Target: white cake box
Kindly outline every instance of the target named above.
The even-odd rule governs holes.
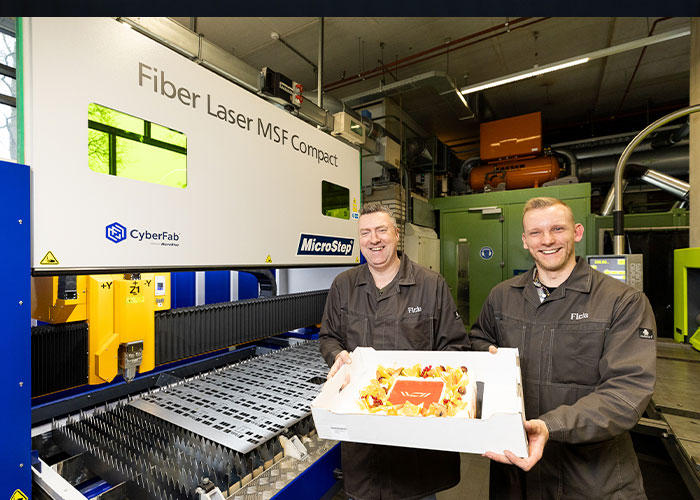
[[[527,439],[523,424],[524,411],[518,350],[513,348],[500,348],[497,354],[471,351],[378,351],[368,347],[358,347],[350,355],[353,363],[343,366],[333,378],[325,383],[323,389],[310,406],[318,435],[326,439],[482,454],[487,451],[501,452],[508,450],[523,458],[528,455]],[[358,404],[360,392],[375,375],[378,363],[388,367],[409,367],[417,363],[424,365],[467,366],[469,374],[476,377],[477,383],[483,382],[483,400],[479,401],[481,418],[473,419],[450,417],[393,416],[363,413]],[[340,391],[347,374],[351,375],[349,384]]]

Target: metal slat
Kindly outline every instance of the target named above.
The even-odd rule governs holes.
[[[317,377],[325,377],[327,367],[320,356],[318,340],[293,347],[273,352],[188,381],[165,388],[132,401],[132,406],[242,453],[248,453],[308,415],[310,411],[310,404],[320,390],[320,386],[309,381]]]
[[[153,491],[160,491],[178,498],[193,498],[194,487],[206,476],[224,491],[280,451],[276,436],[293,427],[295,432],[309,433],[310,425],[310,404],[322,387],[310,380],[326,377],[327,367],[319,353],[320,341],[310,341],[198,375],[109,408],[69,419],[66,424],[55,429],[55,439],[61,448],[71,453],[87,453],[102,477],[109,477],[116,483],[123,480],[153,498]]]

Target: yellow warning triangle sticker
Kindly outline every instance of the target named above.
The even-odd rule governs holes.
[[[356,257],[355,260],[355,262],[359,262],[359,257]]]
[[[270,255],[268,253],[268,255],[265,261],[267,263],[272,263],[272,260]]]
[[[28,500],[28,498],[21,490],[17,489],[13,494],[10,500]]]
[[[40,264],[45,265],[57,265],[60,263],[59,262],[51,251],[48,251],[46,255],[44,257],[40,262]]]

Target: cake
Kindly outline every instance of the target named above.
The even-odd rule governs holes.
[[[417,364],[411,367],[386,368],[382,365],[377,365],[376,376],[360,392],[359,405],[363,412],[390,415],[476,418],[476,385],[474,375],[470,374],[465,366],[454,368],[442,365],[437,366]]]

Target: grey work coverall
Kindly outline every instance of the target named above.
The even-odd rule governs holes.
[[[638,463],[628,431],[637,423],[653,393],[656,367],[655,320],[649,301],[644,294],[623,283],[590,268],[584,259],[577,258],[577,264],[569,278],[541,303],[532,279],[533,270],[510,279],[494,287],[470,333],[473,348],[486,351],[489,345],[518,348],[520,352],[526,419],[543,419],[549,430],[550,436],[541,461],[526,474],[514,466],[491,462],[491,499],[646,499]]]
[[[366,264],[341,273],[334,281],[329,291],[320,332],[322,355],[330,367],[333,363],[336,355],[343,350],[350,352],[359,346],[369,346],[379,350],[469,350],[469,340],[445,280],[438,274],[413,263],[404,254],[397,277],[379,293]],[[363,500],[378,500],[419,499],[429,494],[457,485],[460,475],[460,459],[458,453],[345,442],[341,444],[341,458],[346,493],[352,498]],[[410,435],[405,440],[410,443]]]

